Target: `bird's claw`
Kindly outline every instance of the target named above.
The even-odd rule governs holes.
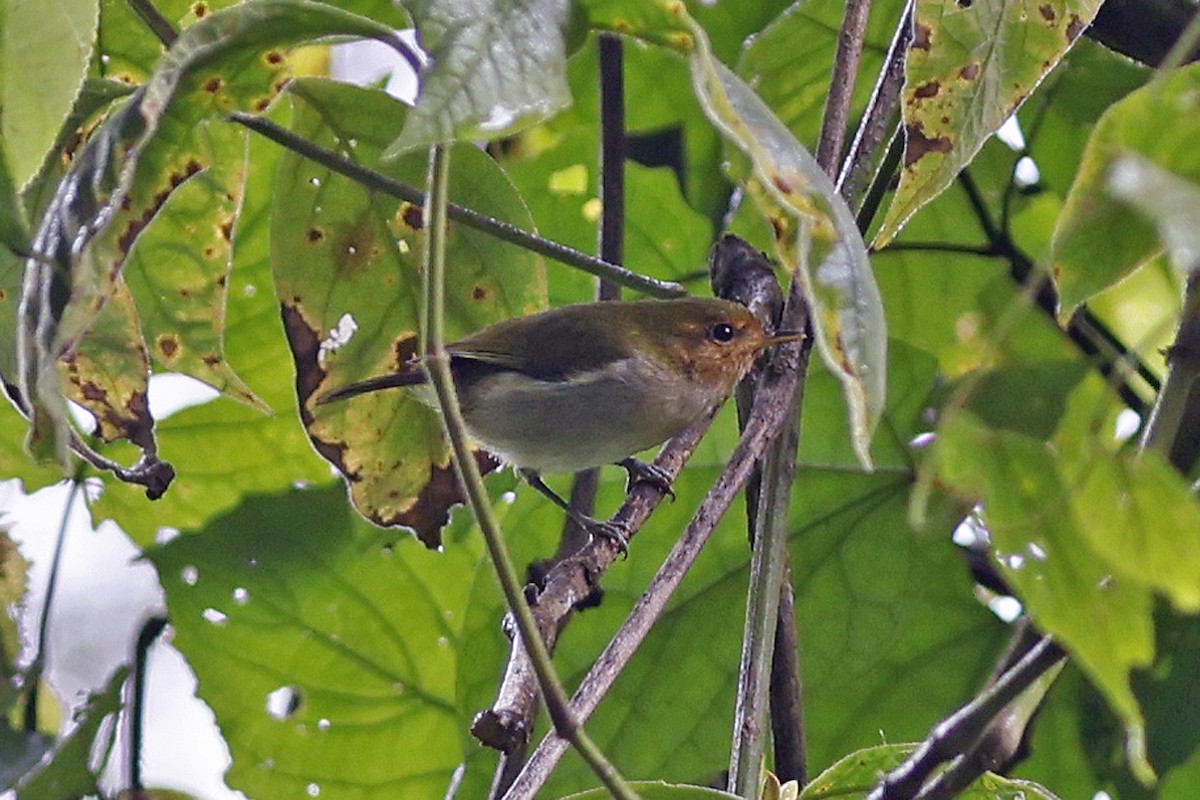
[[[628,558],[629,533],[625,527],[617,523],[588,518],[584,525],[585,529],[591,536],[606,539],[615,546],[624,558]]]
[[[639,482],[646,482],[652,484],[673,501],[676,497],[672,487],[672,478],[665,470],[654,464],[630,457],[617,463],[626,470],[628,474],[626,493],[630,492],[635,484]]]

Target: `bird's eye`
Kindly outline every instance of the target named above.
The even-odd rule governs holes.
[[[709,337],[712,341],[723,344],[731,342],[735,337],[736,331],[733,325],[726,323],[717,323],[712,326],[709,331]]]

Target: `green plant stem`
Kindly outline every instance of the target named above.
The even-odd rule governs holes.
[[[426,260],[426,315],[427,319],[424,366],[437,395],[447,435],[450,441],[457,470],[482,533],[521,638],[535,668],[550,717],[557,731],[569,740],[609,791],[620,800],[637,800],[637,795],[585,732],[569,708],[567,695],[560,682],[523,592],[515,567],[494,514],[468,442],[469,438],[450,372],[450,359],[445,347],[443,306],[444,301],[445,236],[449,177],[449,152],[445,145],[436,145],[431,149],[430,192],[424,213],[429,223]]]
[[[747,800],[756,799],[767,739],[766,715],[781,586],[786,558],[788,511],[792,478],[795,468],[795,448],[799,440],[798,421],[794,415],[779,438],[773,443],[764,460],[755,539],[751,560],[750,587],[746,612],[746,623],[735,714],[734,743],[730,767],[729,790]]]
[[[468,208],[448,202],[447,211],[450,219],[575,268],[653,297],[662,298],[680,297],[687,294],[686,288],[677,283],[654,279],[528,232],[510,223],[492,218]],[[415,204],[425,204],[425,195],[420,190],[360,165],[336,153],[309,142],[273,122],[242,112],[232,112],[229,119],[313,161],[366,187]]]

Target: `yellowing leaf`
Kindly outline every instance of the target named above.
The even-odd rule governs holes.
[[[906,141],[900,184],[874,244],[883,248],[914,213],[946,188],[996,130],[1016,110],[1091,22],[1100,4],[1099,0],[978,0],[969,4],[953,0],[919,0],[916,5],[912,42],[908,51],[902,111]]]
[[[754,173],[748,187],[774,228],[777,253],[801,283],[810,308],[817,346],[826,367],[841,380],[849,412],[852,440],[860,464],[870,467],[869,442],[884,406],[886,383],[886,330],[882,302],[864,245],[851,212],[830,181],[811,156],[746,83],[712,56],[704,30],[692,23],[696,46],[691,58],[694,89],[711,121],[750,158]]]

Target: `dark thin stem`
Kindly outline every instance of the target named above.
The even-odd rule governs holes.
[[[606,278],[626,287],[653,297],[666,298],[686,295],[688,290],[676,283],[653,279],[528,232],[510,223],[492,218],[465,207],[450,203],[447,210],[450,219],[593,275]],[[241,112],[233,112],[228,118],[250,129],[278,144],[366,187],[417,205],[424,204],[425,196],[420,190],[364,167],[336,153],[309,142],[273,122]]]
[[[163,16],[149,0],[127,0],[128,4],[164,46],[168,48],[172,46],[178,36],[178,32],[172,23]]]
[[[625,208],[625,116],[622,43],[619,37],[609,32],[599,36],[601,141],[600,163],[602,214],[600,222],[600,258],[610,263],[621,264],[624,260]],[[604,300],[619,299],[619,287],[601,280],[598,299]]]
[[[945,252],[988,257],[992,256],[999,257],[1003,255],[990,245],[970,245],[947,242],[927,241],[907,241],[903,242],[891,242],[882,250],[877,252],[895,252],[910,251],[933,252]]]
[[[132,681],[132,695],[127,723],[129,732],[128,765],[129,787],[137,798],[144,790],[142,779],[141,762],[145,722],[145,695],[149,650],[169,621],[164,617],[155,616],[145,621],[139,633],[135,648]]]
[[[24,711],[24,729],[28,732],[35,732],[37,728],[37,716],[40,685],[47,661],[49,626],[50,617],[61,567],[61,559],[64,548],[68,524],[73,506],[82,486],[81,476],[77,475],[70,482],[69,492],[64,506],[50,563],[45,597],[39,621],[35,647],[35,653],[26,677],[28,689]]]
[[[998,680],[952,716],[935,726],[930,735],[902,765],[887,775],[867,796],[867,800],[912,800],[918,796],[923,785],[939,765],[969,749],[987,729],[993,719],[1013,700],[1045,673],[1067,656],[1049,636],[1044,638]]]
[[[839,34],[830,89],[824,111],[823,124],[818,146],[817,159],[831,178],[836,178],[845,140],[852,99],[861,59],[872,0],[847,0],[843,22]]]
[[[1067,322],[1066,333],[1085,355],[1095,358],[1097,366],[1103,376],[1111,382],[1123,402],[1145,420],[1150,406],[1130,383],[1127,373],[1133,371],[1155,392],[1159,390],[1159,381],[1153,370],[1134,353],[1100,320],[1088,308],[1082,308]],[[1058,309],[1058,297],[1046,275],[1036,269],[1034,262],[994,222],[981,193],[967,169],[957,177],[977,220],[996,255],[1009,261],[1011,277],[1017,284],[1026,287],[1037,307],[1055,320]]]
[[[774,758],[773,771],[782,783],[794,780],[802,789],[808,783],[806,735],[804,723],[804,700],[802,679],[799,662],[799,640],[796,622],[792,576],[790,562],[785,565],[785,574],[781,587],[770,686],[770,704]]]
[[[900,100],[904,77],[905,58],[911,38],[913,0],[909,0],[902,12],[882,70],[837,182],[839,189],[860,220],[860,230],[864,230],[869,226],[862,224],[862,201],[873,182],[880,185],[878,192],[881,197],[899,161],[903,146],[902,138],[899,134]],[[886,156],[892,163],[891,152],[898,149],[893,163],[880,165]],[[883,148],[884,142],[894,142],[893,147]],[[868,224],[873,215],[867,217]]]

